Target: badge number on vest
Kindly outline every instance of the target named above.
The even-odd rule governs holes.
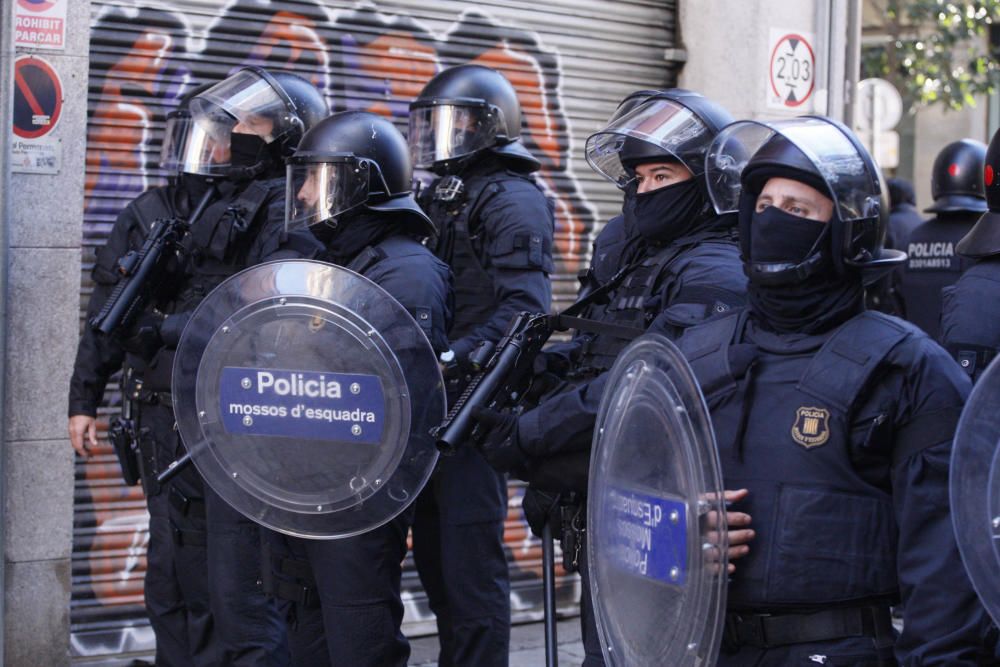
[[[822,408],[804,406],[797,409],[796,418],[791,430],[792,436],[796,443],[808,449],[822,445],[827,442],[829,435],[829,411]]]

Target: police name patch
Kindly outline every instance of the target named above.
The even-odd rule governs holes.
[[[791,434],[796,443],[808,449],[822,445],[827,442],[829,435],[829,411],[823,408],[802,406],[796,410],[796,418],[791,430]]]

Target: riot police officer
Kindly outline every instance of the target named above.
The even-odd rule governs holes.
[[[982,373],[1000,349],[1000,311],[996,297],[1000,284],[1000,235],[997,228],[1000,209],[1000,133],[996,133],[991,141],[985,157],[984,178],[986,197],[989,208],[956,247],[957,253],[972,262],[954,285],[943,290],[940,341],[974,380]]]
[[[409,139],[415,167],[430,169],[437,175],[420,202],[439,230],[436,254],[450,265],[455,275],[455,318],[448,334],[451,347],[440,357],[450,378],[449,401],[458,397],[470,369],[469,355],[483,341],[497,342],[512,317],[520,311],[546,312],[550,305],[554,222],[552,206],[530,174],[541,165],[520,143],[521,111],[514,87],[497,71],[482,66],[464,65],[445,70],[434,77],[411,105]],[[466,447],[441,460],[432,482],[418,500],[413,533],[414,560],[438,623],[442,665],[507,665],[510,621],[509,576],[502,538],[507,496],[504,477],[492,470],[473,447]]]
[[[177,553],[168,512],[168,495],[155,480],[156,464],[166,465],[173,456],[171,409],[142,389],[148,374],[149,386],[156,386],[157,378],[147,372],[147,366],[161,372],[170,366],[157,360],[166,350],[144,350],[139,335],[103,336],[87,325],[81,337],[70,385],[69,426],[71,444],[80,456],[90,457],[89,448],[97,445],[95,415],[109,377],[124,365],[122,376],[123,418],[112,425],[113,437],[124,439],[114,447],[131,484],[136,467],[140,472],[149,518],[144,595],[146,611],[156,639],[156,663],[164,665],[208,665],[217,663],[209,606],[204,548]],[[87,309],[87,322],[97,314],[118,280],[117,263],[128,251],[140,249],[152,224],[158,220],[189,216],[209,186],[197,165],[186,164],[179,158],[184,136],[191,131],[189,104],[192,95],[207,89],[207,84],[182,97],[176,109],[168,113],[160,166],[169,174],[167,186],[152,188],[130,203],[119,215],[104,246],[99,249],[92,273],[94,288]],[[133,458],[132,441],[141,432],[138,457]],[[197,518],[193,530],[204,533],[204,515]],[[169,377],[159,377],[161,388],[169,382]],[[186,572],[183,578],[176,576],[179,571]]]
[[[260,540],[256,525],[241,516],[206,486],[194,469],[187,469],[161,490],[152,479],[182,453],[183,445],[175,433],[170,390],[174,351],[185,323],[201,299],[225,278],[251,265],[272,259],[314,256],[321,248],[309,232],[285,233],[283,159],[294,149],[304,130],[327,114],[325,99],[313,86],[296,75],[248,67],[190,98],[190,123],[174,124],[168,142],[184,175],[181,188],[150,191],[133,202],[121,216],[107,247],[100,252],[95,278],[108,291],[117,279],[116,264],[120,252],[141,241],[153,220],[190,213],[196,200],[207,203],[180,243],[176,260],[149,310],[141,316],[125,343],[144,359],[141,381],[137,375],[127,389],[138,404],[140,438],[151,438],[153,453],[144,457],[146,489],[153,494],[156,513],[154,540],[173,542],[161,568],[168,570],[170,596],[158,601],[159,586],[152,591],[153,606],[168,604],[179,598],[200,612],[203,603],[195,586],[206,571],[210,618],[210,633],[199,624],[196,636],[165,627],[156,639],[164,644],[162,664],[279,664],[288,658],[284,631],[276,610],[260,588]],[[107,376],[121,357],[106,351],[121,344],[106,338],[93,350],[82,342],[71,392],[71,411],[80,409],[73,395],[95,406]]]
[[[913,230],[909,236],[906,246],[908,257],[899,288],[907,319],[920,327],[933,338],[937,338],[941,313],[941,290],[955,282],[969,263],[955,252],[955,244],[967,233],[978,218],[986,209],[982,177],[986,145],[968,138],[946,145],[935,159],[932,174],[932,192],[934,204],[925,210],[937,214]]]
[[[308,132],[289,162],[287,174],[288,192],[286,220],[290,228],[309,228],[326,246],[319,258],[363,274],[397,299],[413,316],[438,354],[448,348],[446,332],[451,315],[451,270],[419,241],[434,234],[433,224],[416,203],[411,190],[412,174],[406,141],[389,120],[368,112],[345,112],[332,115]],[[269,554],[265,575],[269,592],[279,599],[287,620],[292,660],[295,665],[348,665],[359,667],[405,667],[410,648],[400,629],[403,613],[400,591],[401,565],[407,549],[407,535],[413,516],[413,506],[384,525],[356,536],[333,540],[315,540],[268,533]]]
[[[586,316],[600,323],[626,327],[639,334],[661,313],[672,324],[674,337],[691,325],[718,316],[743,305],[746,281],[739,259],[732,215],[718,216],[712,209],[704,174],[704,155],[714,136],[733,119],[724,108],[697,93],[681,89],[652,92],[636,106],[587,140],[587,160],[597,172],[626,191],[622,214],[625,230],[634,229],[640,243],[629,262],[615,270],[616,280],[603,303],[590,308]],[[588,381],[609,371],[618,353],[632,340],[623,333],[599,329],[576,335],[569,352],[562,345],[542,354],[568,356],[571,367],[564,374],[565,383],[535,408],[519,416],[478,413],[479,418],[495,427],[483,447],[488,460],[500,470],[514,470],[530,482],[523,506],[533,526],[545,520],[545,494],[575,495],[574,504],[581,507],[586,488],[593,420],[600,394]],[[587,666],[604,664],[587,595],[583,595],[581,617]],[[564,551],[573,548],[572,560],[578,562],[586,579],[582,534],[563,538]],[[583,524],[580,511],[575,511],[577,527]],[[605,259],[594,258],[598,271]]]
[[[970,384],[946,353],[918,328],[893,317],[864,310],[864,282],[900,263],[905,255],[882,247],[886,219],[877,167],[855,136],[837,122],[815,116],[769,123],[739,122],[722,131],[710,150],[709,181],[719,210],[738,210],[744,268],[749,278],[748,309],[687,330],[677,343],[691,363],[711,411],[726,486],[746,486],[749,496],[736,507],[753,515],[756,538],[730,581],[721,665],[874,664],[973,665],[982,657],[976,646],[987,619],[963,575],[948,510],[948,465],[955,426]],[[900,636],[892,629],[889,606],[901,602],[904,618]]]

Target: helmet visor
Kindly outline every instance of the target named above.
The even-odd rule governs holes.
[[[217,120],[228,115],[232,120],[236,132],[258,135],[269,143],[296,127],[302,128],[302,122],[298,116],[267,80],[251,69],[243,69],[193,98],[190,104],[192,116],[197,120],[206,117]]]
[[[294,162],[287,166],[286,181],[286,204],[285,223],[287,229],[303,228],[331,220],[347,211],[365,203],[369,195],[369,184],[372,165],[369,161],[352,158],[330,159],[322,161]]]
[[[654,98],[641,103],[631,111],[613,120],[602,130],[588,137],[586,148],[586,159],[593,169],[619,187],[625,187],[634,177],[634,171],[629,165],[630,159],[642,158],[645,162],[650,155],[663,154],[663,161],[678,161],[695,175],[702,173],[704,155],[713,138],[713,133],[691,110],[671,100]]]
[[[194,121],[187,113],[169,115],[166,122],[164,139],[161,149],[160,167],[170,173],[186,173],[210,176],[223,174],[229,166],[230,158],[229,126]]]
[[[710,196],[717,211],[723,213],[737,210],[741,190],[740,181],[743,171],[756,152],[774,136],[779,133],[807,157],[826,184],[828,192],[824,193],[834,201],[835,210],[840,220],[847,222],[879,216],[881,201],[881,189],[879,176],[870,157],[854,144],[840,127],[824,118],[804,117],[766,123],[754,121],[742,121],[732,124],[719,133],[706,156],[706,169]]]
[[[466,156],[495,145],[498,136],[505,134],[505,124],[502,112],[497,107],[484,105],[436,104],[411,108],[409,118],[409,144],[414,167],[428,169],[435,163]]]

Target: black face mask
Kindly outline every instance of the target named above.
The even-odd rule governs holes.
[[[799,275],[792,273],[792,267],[802,264],[814,254],[818,246],[829,245],[818,242],[828,227],[827,223],[793,215],[773,206],[768,206],[762,211],[753,213],[750,231],[750,251],[753,265],[762,265],[763,273],[768,273],[767,269],[777,270],[783,266],[789,267],[782,272],[787,277],[774,276],[777,280],[764,281],[756,270],[750,271],[750,279],[760,282],[799,282],[804,276],[803,271],[816,271],[819,267],[812,266],[800,268]]]
[[[749,276],[748,295],[751,309],[765,327],[781,332],[793,332],[811,334],[822,333],[844,322],[863,310],[864,293],[860,276],[836,276],[831,259],[829,225],[789,214],[774,207],[770,207],[752,216],[749,266],[745,266]],[[798,274],[789,273],[789,278],[776,284],[774,280],[763,279],[752,264],[800,266],[808,260],[807,267]]]
[[[273,162],[270,147],[260,136],[254,134],[232,133],[230,137],[230,173],[233,178],[254,178],[268,170]]]
[[[642,193],[626,198],[623,208],[626,226],[634,229],[646,240],[652,243],[667,244],[691,232],[697,227],[705,201],[697,179],[692,178],[650,192]]]

